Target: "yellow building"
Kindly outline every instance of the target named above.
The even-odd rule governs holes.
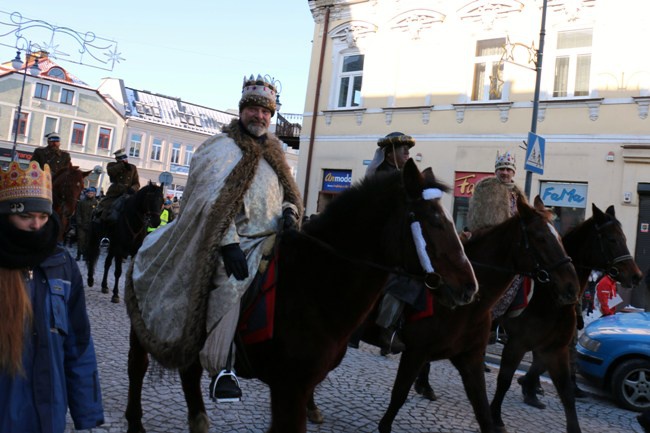
[[[421,169],[431,166],[437,177],[454,187],[454,194],[443,198],[461,228],[474,183],[483,176],[493,174],[496,153],[508,150],[517,154],[516,182],[556,210],[560,230],[565,231],[591,215],[592,202],[603,210],[613,204],[628,239],[628,246],[644,272],[650,265],[650,123],[650,56],[640,55],[646,18],[650,13],[650,2],[643,0],[504,0],[499,1],[363,0],[309,0],[315,24],[309,82],[301,140],[298,182],[302,189],[308,213],[320,211],[335,194],[363,177],[379,138],[396,130],[413,136],[417,143],[410,153]],[[525,145],[533,124],[537,67],[540,63],[538,108],[535,131],[546,143],[528,156]],[[539,50],[544,9],[546,13],[543,50]],[[525,164],[544,171],[526,176]]]

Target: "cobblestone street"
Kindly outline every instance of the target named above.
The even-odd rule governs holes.
[[[362,344],[359,350],[350,349],[341,364],[317,389],[316,398],[325,418],[323,425],[309,424],[307,431],[313,433],[365,433],[376,432],[378,423],[388,405],[391,389],[400,355],[380,356],[378,349]],[[126,431],[125,411],[128,389],[127,366],[129,324],[124,303],[114,304],[110,302],[110,294],[101,294],[99,286],[103,270],[97,269],[95,286],[85,291],[98,360],[104,403],[106,424],[91,431],[96,433],[107,432],[114,433]],[[393,433],[472,433],[478,431],[478,426],[456,370],[448,361],[439,361],[432,364],[431,381],[439,398],[434,403],[424,399],[412,391],[393,424]],[[211,425],[210,433],[263,433],[270,424],[269,390],[265,385],[256,380],[242,380],[244,397],[241,403],[216,404],[206,400]],[[145,379],[143,394],[144,424],[149,433],[186,432],[186,408],[179,380],[174,372],[161,377],[150,371]],[[510,433],[559,433],[565,431],[564,413],[552,383],[544,382],[546,410],[538,410],[523,404],[519,386],[513,379],[513,385],[505,399],[503,409],[505,423]],[[584,433],[617,433],[642,432],[635,419],[636,413],[621,409],[601,394],[590,388],[584,387],[593,394],[588,398],[577,401],[578,416]],[[493,396],[498,369],[498,357],[491,356],[492,371],[486,374],[489,399]],[[206,398],[209,381],[205,376],[203,382]],[[79,263],[85,280],[85,264]],[[74,432],[70,421],[69,431]]]

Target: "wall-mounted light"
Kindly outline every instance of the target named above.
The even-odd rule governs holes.
[[[418,162],[421,162],[422,160],[422,155],[421,153],[417,153],[415,156],[415,160]]]
[[[613,162],[615,159],[615,155],[613,151],[609,151],[606,157],[606,161]]]

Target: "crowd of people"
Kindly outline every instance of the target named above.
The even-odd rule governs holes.
[[[202,144],[193,157],[182,205],[177,196],[165,198],[161,211],[161,225],[152,227],[134,261],[134,288],[154,287],[162,291],[179,285],[179,278],[189,276],[191,284],[181,295],[189,302],[196,287],[207,288],[205,342],[200,354],[200,362],[211,378],[209,397],[216,401],[235,401],[242,396],[234,366],[235,352],[233,341],[240,311],[241,298],[255,276],[261,260],[280,231],[300,228],[304,210],[301,195],[284,157],[280,140],[268,129],[276,108],[276,87],[260,76],[244,78],[238,118]],[[14,162],[0,173],[0,301],[0,413],[0,431],[63,432],[68,410],[77,429],[90,429],[104,423],[100,382],[90,325],[86,309],[83,282],[75,260],[57,240],[59,221],[52,209],[52,175],[71,164],[70,154],[60,149],[60,136],[52,132],[46,136],[47,146],[36,150],[27,169]],[[92,186],[85,188],[77,204],[75,227],[77,245],[76,260],[82,259],[87,253],[89,234],[94,223],[114,224],[126,198],[141,188],[137,167],[129,162],[126,150],[120,148],[106,168],[111,182],[106,194]],[[494,176],[483,179],[475,186],[461,238],[470,238],[473,231],[498,224],[515,214],[517,200],[526,198],[514,181],[517,166],[513,152],[496,155]],[[422,284],[391,274],[386,284],[376,323],[380,328],[383,353],[399,353],[406,349],[398,333],[405,305],[413,305],[424,291]],[[415,144],[414,138],[398,131],[381,138],[365,176],[375,176],[401,170]],[[593,274],[587,302],[604,315],[615,314],[616,282],[606,275]],[[502,315],[517,294],[523,277],[517,277],[493,312],[494,319]],[[162,260],[178,263],[180,268],[171,269],[152,265]],[[197,262],[214,272],[195,272]],[[197,243],[195,232],[212,233]],[[217,251],[212,257],[205,256],[205,251]],[[532,402],[537,396],[525,396]]]

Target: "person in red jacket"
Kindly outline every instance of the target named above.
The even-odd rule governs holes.
[[[609,275],[605,275],[600,281],[597,285],[596,291],[598,300],[600,304],[600,310],[603,316],[613,315],[615,312],[615,307],[609,307],[609,300],[615,298],[617,294],[617,289],[616,282]]]

